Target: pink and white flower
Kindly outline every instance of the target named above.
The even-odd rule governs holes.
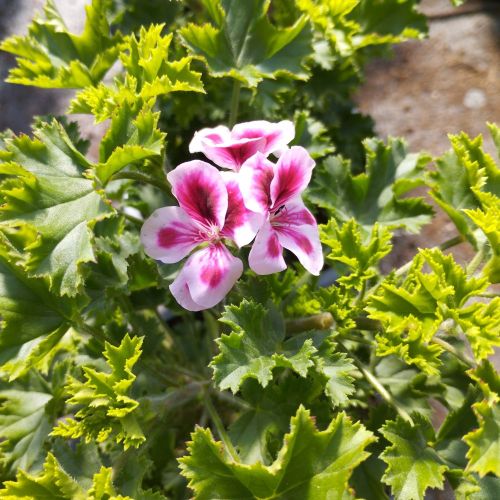
[[[163,207],[155,211],[145,222],[141,230],[141,240],[148,255],[165,263],[176,263],[187,256],[200,245],[207,245],[190,255],[177,277],[170,287],[171,292],[182,307],[192,311],[197,311],[212,307],[223,299],[243,272],[243,262],[238,258],[234,257],[224,244],[223,239],[231,239],[239,246],[249,243],[254,237],[262,221],[261,216],[248,210],[243,203],[238,183],[231,172],[223,174],[206,162],[196,160],[181,164],[167,175],[173,194],[177,199],[180,206]]]
[[[249,256],[249,265],[257,274],[269,274],[281,271],[287,267],[283,255],[283,247],[295,254],[301,263],[311,274],[318,275],[323,266],[323,257],[317,224],[314,217],[304,204],[300,195],[309,183],[315,163],[303,147],[294,146],[282,154],[276,164],[271,163],[262,153],[257,153],[245,162],[239,173],[240,188],[247,209],[262,214],[264,221],[258,232]]]
[[[206,128],[196,132],[189,146],[190,153],[201,152],[218,166],[238,171],[245,161],[258,152],[266,156],[274,152],[280,152],[284,150],[289,142],[293,140],[295,133],[293,122],[286,120],[276,123],[259,120],[235,125],[231,131],[226,126],[220,126],[213,128]]]

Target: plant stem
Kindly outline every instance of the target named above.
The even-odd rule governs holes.
[[[138,182],[149,184],[160,189],[169,195],[171,194],[169,186],[166,180],[162,181],[138,172],[119,172],[114,174],[110,180],[118,180],[122,179],[127,180],[134,180]]]
[[[402,408],[398,404],[393,397],[377,378],[374,374],[367,370],[358,358],[353,354],[339,341],[336,343],[351,357],[355,364],[369,384],[374,388],[387,403],[391,405],[402,418],[413,425],[413,422],[409,414]]]
[[[303,332],[311,330],[326,330],[334,326],[335,322],[333,317],[330,312],[327,312],[307,317],[290,320],[286,321],[286,334],[294,334]]]
[[[237,119],[238,113],[241,84],[238,80],[234,80],[232,93],[231,104],[229,119],[229,127],[232,128],[235,124]]]
[[[474,273],[481,264],[485,255],[486,251],[486,248],[484,244],[483,246],[481,246],[479,250],[474,257],[470,262],[466,268],[466,270],[467,274],[471,275],[475,274]]]
[[[465,241],[465,239],[462,235],[458,235],[446,241],[439,245],[439,249],[443,251],[448,249],[461,243]]]
[[[444,340],[434,335],[432,342],[439,345],[445,350],[454,356],[462,362],[471,368],[476,368],[477,366],[475,362],[462,353],[457,349],[453,346]]]
[[[226,449],[231,457],[235,462],[240,462],[240,460],[225,429],[221,419],[215,408],[207,391],[206,390],[204,398],[204,403],[206,408],[215,427],[220,438],[224,444]]]

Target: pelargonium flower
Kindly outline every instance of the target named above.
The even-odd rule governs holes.
[[[212,307],[223,299],[243,272],[243,262],[238,258],[233,256],[224,243],[224,239],[233,240],[239,247],[249,243],[254,237],[261,222],[260,216],[245,208],[234,172],[221,173],[214,166],[202,161],[196,160],[181,164],[167,175],[172,191],[181,206],[171,206],[158,209],[146,220],[141,230],[141,240],[148,255],[165,263],[177,263],[201,245],[206,245],[190,255],[177,277],[170,286],[170,290],[180,305],[188,310],[197,311]]]
[[[309,183],[315,163],[303,147],[294,146],[282,154],[275,165],[267,159],[264,154],[258,153],[245,162],[239,173],[240,188],[247,208],[264,216],[264,221],[257,235],[249,255],[249,265],[257,274],[270,274],[287,268],[283,255],[283,247],[295,254],[301,263],[311,274],[318,275],[323,266],[323,257],[317,224],[315,218],[305,206],[300,195]]]
[[[224,126],[218,126],[214,128],[206,128],[196,132],[189,146],[190,153],[201,152],[218,166],[238,171],[245,161],[258,152],[266,156],[274,152],[281,152],[295,136],[295,131],[293,123],[287,120],[276,123],[261,120],[237,124],[230,130]]]

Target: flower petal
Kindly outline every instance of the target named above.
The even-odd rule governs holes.
[[[249,264],[251,269],[258,274],[262,275],[266,275],[282,271],[287,267],[282,254],[283,249],[278,238],[278,234],[271,225],[269,221],[265,221],[257,234],[256,238],[249,254]]]
[[[319,275],[324,263],[323,255],[321,246],[317,224],[313,216],[300,199],[297,199],[286,204],[282,210],[272,218],[272,224],[275,231],[282,246],[286,248],[296,255],[302,265],[313,275]]]
[[[275,151],[282,150],[288,143],[292,141],[295,136],[295,128],[293,123],[288,120],[284,120],[277,123],[273,123],[262,120],[236,124],[231,131],[233,139],[264,137],[266,141],[259,150],[266,156]]]
[[[185,309],[191,311],[200,311],[206,309],[206,307],[196,303],[192,298],[189,288],[187,284],[185,275],[182,275],[182,270],[174,281],[169,287],[172,294],[178,303]]]
[[[208,228],[212,226],[223,227],[228,204],[227,190],[219,171],[215,167],[204,161],[196,160],[183,163],[167,174],[167,178],[172,187],[172,192],[188,215]]]
[[[281,155],[275,167],[275,173],[270,188],[270,195],[272,203],[272,209],[278,209],[301,193],[306,188],[310,181],[315,162],[304,148],[299,146],[293,146]]]
[[[182,208],[172,206],[161,208],[155,211],[144,223],[141,229],[140,237],[146,253],[151,257],[166,263],[174,263],[179,261],[185,257],[198,245],[204,240],[200,235],[200,226],[191,219]]]
[[[259,213],[267,215],[271,201],[270,198],[270,188],[274,173],[274,164],[268,160],[262,153],[256,153],[253,157],[246,161],[239,173],[239,183],[245,206],[250,210]]]
[[[211,245],[192,254],[186,262],[181,272],[187,284],[192,300],[197,304],[206,308],[212,307],[221,301],[227,294],[241,275],[243,271],[243,262],[238,258],[234,257],[222,243],[218,243]]]
[[[201,152],[218,166],[238,171],[242,164],[255,153],[265,147],[267,140],[263,137],[257,137],[234,139],[226,127],[220,126],[213,129],[204,129],[196,133],[190,144],[190,152]]]
[[[205,145],[215,145],[227,142],[231,140],[231,131],[225,126],[220,125],[214,128],[205,128],[195,133],[189,145],[189,152],[191,153],[204,152]]]
[[[263,220],[262,215],[248,210],[245,206],[242,194],[239,185],[239,174],[232,172],[222,172],[222,176],[226,185],[228,196],[228,210],[226,215],[225,224],[220,234],[235,241],[238,246],[241,247],[251,242],[254,238]]]

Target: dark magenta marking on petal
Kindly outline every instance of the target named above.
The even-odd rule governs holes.
[[[174,229],[169,227],[166,227],[159,230],[157,241],[158,245],[163,248],[169,248],[178,244],[179,242],[179,236],[180,236],[179,232]]]
[[[185,177],[184,183],[179,190],[179,198],[182,198],[182,203],[188,213],[196,219],[211,224],[217,224],[216,203],[217,187],[213,185],[210,179],[206,176],[199,172],[195,172]]]
[[[268,240],[267,245],[267,251],[269,255],[273,258],[275,258],[279,256],[281,251],[281,249],[279,241],[277,236],[274,232]]]

